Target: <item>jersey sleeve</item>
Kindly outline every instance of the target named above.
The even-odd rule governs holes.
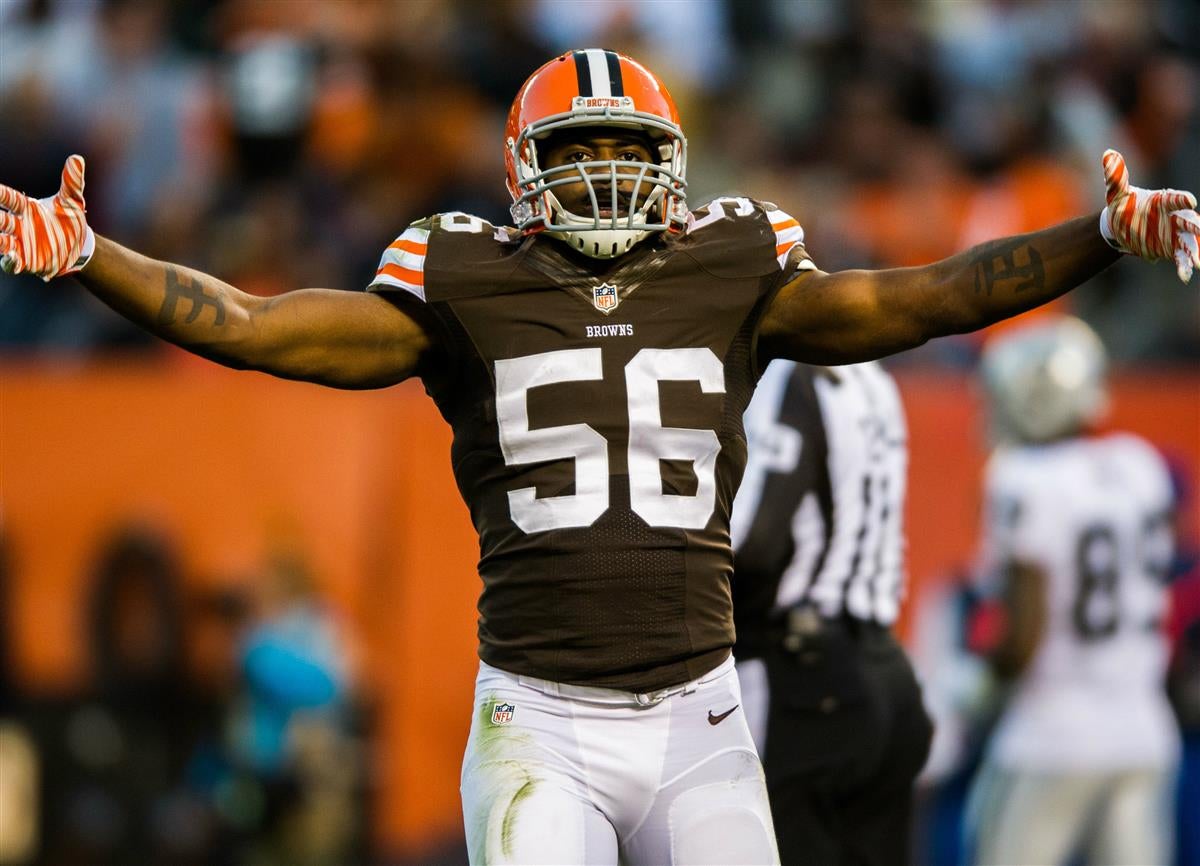
[[[1110,441],[1113,448],[1119,453],[1124,465],[1128,486],[1135,489],[1150,511],[1171,511],[1175,506],[1175,491],[1168,466],[1161,453],[1149,442],[1134,434],[1118,433],[1111,436]]]
[[[788,279],[803,270],[817,270],[817,266],[811,258],[805,246],[805,232],[797,219],[770,203],[763,203],[764,210],[774,232],[776,261]]]
[[[430,234],[429,221],[421,221],[410,226],[384,250],[377,271],[367,290],[378,292],[405,291],[425,302],[425,264]]]
[[[798,220],[771,203],[743,197],[719,197],[707,203],[690,214],[685,234],[693,240],[692,253],[704,270],[718,277],[774,276],[789,280],[800,271],[818,269],[805,248],[805,233]]]
[[[1046,538],[1048,531],[1057,525],[1056,521],[1039,512],[1044,511],[1036,480],[1021,460],[1019,454],[1002,452],[991,456],[985,475],[983,511],[982,542],[975,572],[976,585],[987,595],[993,595],[1001,589],[999,583],[1003,566],[1009,561],[1040,562],[1045,558],[1047,543],[1054,540]]]
[[[1140,527],[1141,561],[1144,568],[1163,582],[1169,581],[1177,543],[1174,526],[1174,517],[1178,504],[1175,486],[1166,460],[1153,444],[1132,433],[1116,433],[1109,438],[1110,446],[1119,454],[1123,464],[1124,488],[1127,496],[1141,505]]]

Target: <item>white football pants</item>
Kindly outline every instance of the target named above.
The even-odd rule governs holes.
[[[1010,866],[1014,864],[1066,864],[1074,852],[1081,852],[1089,866],[1166,866],[1173,860],[1173,772],[1162,770],[1116,770],[1074,774],[1011,770],[984,763],[969,795],[967,821],[974,841],[976,866]]]
[[[731,658],[701,679],[651,694],[561,684],[511,674],[482,663],[476,684],[475,711],[463,765],[461,787],[467,843],[471,864],[630,864],[775,864],[779,862],[762,769],[740,708],[742,698]]]

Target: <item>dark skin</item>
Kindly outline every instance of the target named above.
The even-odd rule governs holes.
[[[1010,680],[1017,678],[1028,668],[1045,632],[1047,616],[1045,592],[1045,575],[1041,568],[1033,564],[1013,560],[1005,565],[1004,593],[1002,599],[1006,624],[1004,634],[988,658],[993,669],[1000,678]]]
[[[651,143],[647,137],[632,130],[581,129],[572,130],[567,134],[552,135],[539,146],[539,155],[544,168],[576,164],[586,166],[590,163],[608,161],[658,162],[657,156],[652,153]],[[580,182],[554,187],[554,194],[562,206],[571,213],[583,216],[592,216],[592,203],[585,184]],[[606,170],[597,174],[601,181],[594,181],[600,217],[605,218],[612,216],[611,190],[606,180],[608,174]],[[631,179],[617,183],[619,213],[625,216],[635,182]],[[649,190],[643,189],[640,194],[645,197]]]
[[[145,257],[98,235],[94,257],[77,278],[109,306],[159,336],[227,366],[260,370],[281,377],[352,389],[385,387],[419,374],[435,351],[428,314],[415,299],[307,288],[268,298],[250,295],[210,275]],[[804,271],[779,291],[763,316],[759,342],[760,364],[777,357],[821,365],[833,365],[879,358],[921,345],[933,337],[972,331],[1048,302],[1100,272],[1120,257],[1100,237],[1093,214],[1030,234],[992,241],[926,266],[888,270]],[[653,161],[645,138],[620,131],[607,136],[557,139],[544,145],[543,168],[626,157]],[[579,208],[586,194],[582,183],[557,188],[563,206]]]

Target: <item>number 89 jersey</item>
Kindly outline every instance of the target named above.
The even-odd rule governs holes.
[[[1166,578],[1173,552],[1170,515],[1174,498],[1164,461],[1146,441],[1127,433],[996,452],[987,473],[988,520],[986,549],[993,575],[1004,561],[1014,560],[1037,566],[1044,576],[1046,620],[1041,641],[992,740],[995,759],[1006,768],[1071,771],[1159,767],[1172,760],[1177,745],[1174,724],[1163,690],[1168,648],[1163,629],[1167,600]]]
[[[693,214],[686,233],[643,243],[616,260],[600,261],[580,256],[559,241],[539,235],[526,237],[465,214],[444,214],[413,225],[386,250],[371,291],[409,293],[423,301],[436,323],[437,360],[423,372],[424,385],[453,430],[452,465],[481,542],[480,658],[499,669],[556,681],[646,692],[699,677],[722,661],[733,641],[730,588],[729,510],[747,457],[741,419],[757,377],[753,353],[759,319],[774,292],[801,269],[812,269],[798,224],[780,210],[745,199],[722,199]]]

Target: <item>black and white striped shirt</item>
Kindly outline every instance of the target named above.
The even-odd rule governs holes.
[[[734,505],[731,530],[735,554],[734,603],[739,642],[780,610],[808,603],[826,617],[848,616],[889,626],[896,620],[905,584],[903,516],[907,463],[906,425],[898,389],[890,375],[876,362],[825,369],[775,360],[761,379],[744,417],[749,447],[748,466]]]

